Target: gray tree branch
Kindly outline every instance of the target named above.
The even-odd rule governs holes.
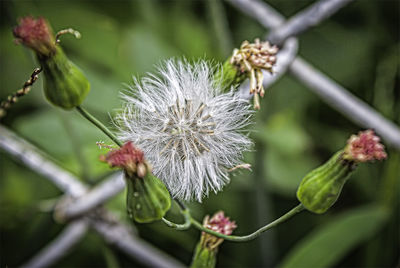
[[[184,265],[182,264],[163,252],[155,248],[150,244],[141,239],[140,239],[133,235],[129,232],[129,228],[123,224],[118,222],[116,223],[111,223],[103,221],[93,221],[92,224],[93,228],[102,235],[105,240],[110,244],[115,246],[128,255],[133,256],[137,260],[149,267],[168,267],[175,268],[184,267]]]
[[[125,188],[125,184],[122,172],[118,172],[110,177],[88,192],[84,195],[68,203],[65,207],[59,209],[62,209],[57,212],[58,216],[62,219],[70,219],[82,215],[95,208],[101,205],[111,198],[119,193]]]
[[[284,42],[287,38],[298,35],[302,33],[312,27],[317,25],[335,13],[341,8],[355,0],[321,0],[310,6],[304,10],[299,12],[288,20],[283,24],[273,29],[269,35],[268,40],[275,44],[280,44]]]
[[[82,183],[72,174],[64,170],[56,164],[44,153],[5,127],[0,125],[0,148],[22,162],[30,168],[50,181],[66,193],[79,200],[84,197],[88,190],[87,186]],[[161,263],[166,267],[184,267],[179,262],[161,251],[132,234],[131,228],[115,220],[110,221],[110,218],[117,219],[112,213],[107,211],[102,213],[95,219],[91,218],[90,224],[103,236],[105,240],[119,248],[128,255],[147,266],[159,267]],[[60,258],[64,256],[63,252],[65,252],[74,245],[73,240],[79,240],[79,230],[83,230],[82,224],[79,220],[71,229],[67,229],[47,247],[26,264],[46,264],[39,267],[43,267],[55,262]],[[118,174],[112,177],[111,181],[106,181],[100,189],[104,189],[104,185],[112,187],[118,186]],[[99,198],[104,202],[104,197]],[[93,208],[99,206],[94,204]]]
[[[315,69],[300,57],[297,57],[290,66],[289,69],[294,76],[308,86],[327,103],[354,122],[366,128],[372,128],[388,143],[400,150],[400,131],[399,127],[381,115],[370,106],[352,94],[343,87],[325,75]],[[278,27],[284,23],[284,17],[275,11],[272,7],[265,3],[258,0],[227,0],[232,4],[248,15],[257,19],[259,23],[269,28],[274,28]],[[326,9],[320,9],[325,14],[318,17],[325,18],[333,14],[326,11]],[[324,2],[318,2],[313,5],[319,5]],[[306,30],[305,27],[302,31]]]
[[[48,267],[52,265],[56,262],[63,257],[68,254],[69,249],[79,242],[86,233],[89,225],[86,219],[82,219],[72,222],[50,243],[45,247],[35,256],[21,267],[26,268],[37,268]]]
[[[77,197],[83,195],[87,190],[85,185],[78,180],[76,178],[73,174],[63,169],[47,156],[35,147],[6,128],[0,125],[0,147],[13,156],[22,162],[27,166],[53,183],[62,191],[73,197]]]

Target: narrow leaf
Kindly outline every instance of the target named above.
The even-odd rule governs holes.
[[[320,227],[305,238],[296,245],[279,266],[283,268],[296,267],[327,267],[335,265],[339,261],[351,250],[361,243],[366,241],[377,232],[380,230],[388,216],[388,211],[382,207],[374,205],[369,205],[346,212],[341,215],[336,217],[331,223],[324,225]]]

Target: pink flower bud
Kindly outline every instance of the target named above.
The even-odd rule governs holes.
[[[144,177],[149,169],[147,164],[144,158],[144,155],[142,151],[134,146],[132,142],[128,141],[130,142],[125,143],[121,148],[110,151],[107,155],[100,156],[100,160],[108,163],[110,166],[123,168],[124,170],[130,174],[136,173],[140,177]]]
[[[16,38],[17,42],[31,48],[36,52],[41,55],[47,57],[56,52],[55,40],[52,32],[51,28],[46,20],[42,17],[35,19],[30,16],[26,16],[28,17],[21,18],[18,26],[13,29],[13,33]]]
[[[367,131],[362,131],[357,134],[359,135],[352,135],[347,142],[347,146],[345,148],[343,157],[344,159],[360,163],[361,162],[368,162],[376,160],[380,160],[385,159],[387,155],[384,149],[384,147],[380,142],[380,137],[376,136],[373,130],[365,130]]]

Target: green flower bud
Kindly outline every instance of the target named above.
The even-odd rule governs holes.
[[[339,151],[327,162],[323,165],[307,174],[303,179],[297,191],[297,197],[307,210],[320,214],[323,213],[331,207],[337,200],[344,184],[346,182],[355,166],[353,162],[343,160],[343,151]]]
[[[142,178],[135,176],[126,176],[127,190],[127,207],[128,215],[137,222],[144,223],[160,220],[170,208],[171,202],[170,194],[164,184],[156,177],[149,172]]]
[[[81,104],[86,97],[90,90],[90,86],[89,82],[80,69],[75,64],[68,60],[61,48],[57,47],[56,52],[53,56],[46,58],[42,58],[38,57],[40,63],[43,69],[44,77],[44,90],[46,98],[54,105],[66,109],[71,109]]]
[[[216,266],[216,264],[217,250],[211,250],[205,247],[203,247],[201,242],[199,242],[196,247],[195,249],[194,256],[192,261],[191,268],[211,268]]]
[[[56,42],[50,27],[46,20],[42,18],[35,19],[31,17],[25,17],[20,20],[20,25],[14,28],[13,32],[17,41],[34,50],[38,60],[42,68],[45,79],[44,84],[44,90],[46,98],[54,105],[65,109],[71,109],[81,104],[90,90],[90,85],[87,79],[79,68],[68,59],[60,46],[56,45]]]
[[[127,142],[119,149],[110,151],[107,155],[100,158],[103,161],[108,163],[113,167],[120,167],[124,169],[127,186],[127,211],[129,216],[137,222],[146,223],[161,219],[171,207],[171,197],[165,185],[156,177],[151,172],[151,165],[145,161],[143,152],[133,146],[132,142]]]
[[[374,134],[372,130],[367,130],[356,135],[352,135],[348,141],[345,148],[337,153],[323,165],[312,171],[303,178],[297,191],[297,198],[303,205],[307,209],[312,212],[319,214],[326,212],[337,200],[345,183],[351,175],[352,171],[356,168],[358,163],[384,159],[386,156],[383,145],[379,143],[380,139]]]
[[[219,238],[207,233],[202,232],[200,240],[195,249],[192,261],[191,268],[210,268],[215,267],[216,263],[216,259],[219,245],[224,241],[222,238]],[[234,221],[230,221],[229,217],[225,217],[224,212],[220,211],[215,214],[211,219],[207,216],[204,218],[203,225],[205,227],[216,232],[226,235],[231,235],[234,229],[237,227]]]

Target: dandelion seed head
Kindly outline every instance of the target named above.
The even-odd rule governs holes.
[[[243,130],[250,122],[251,112],[248,101],[240,98],[240,95],[231,91],[224,93],[221,81],[215,81],[213,74],[215,70],[209,63],[202,61],[191,64],[186,61],[177,61],[171,60],[165,62],[164,66],[158,69],[159,76],[151,75],[140,80],[134,80],[134,84],[126,94],[122,95],[125,101],[124,108],[117,121],[121,139],[125,141],[131,141],[140,148],[153,166],[153,173],[162,180],[170,191],[173,197],[184,200],[196,200],[200,202],[210,191],[218,192],[229,182],[228,169],[238,165],[242,157],[242,153],[249,150],[252,143]]]

